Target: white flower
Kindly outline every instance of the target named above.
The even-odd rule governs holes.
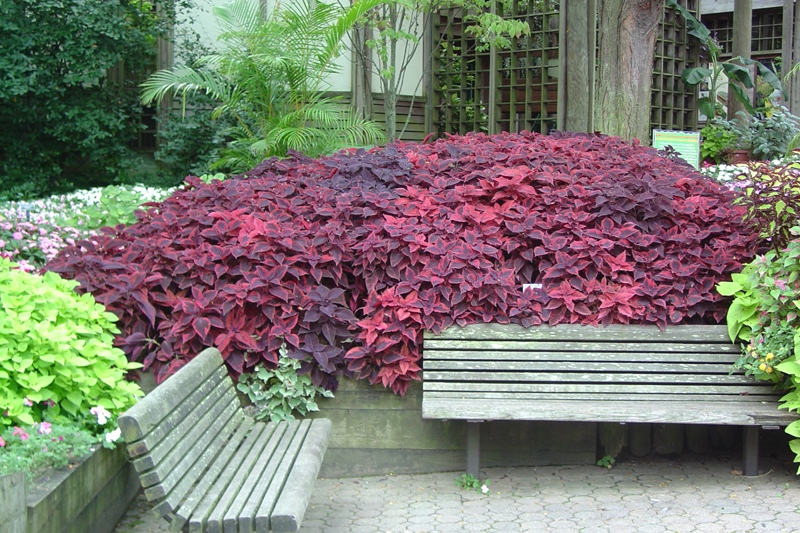
[[[481,486],[481,491],[483,494],[487,494],[489,491],[489,489],[487,485],[485,484]]]
[[[121,430],[119,427],[112,431],[110,432],[105,435],[105,440],[110,443],[117,441],[121,436]]]
[[[102,406],[98,406],[90,409],[90,413],[97,416],[97,420],[99,425],[104,425],[112,415]]]

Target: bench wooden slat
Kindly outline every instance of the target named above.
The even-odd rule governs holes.
[[[517,340],[552,340],[579,341],[602,340],[608,342],[620,341],[625,342],[637,341],[654,342],[709,342],[713,340],[731,345],[726,326],[708,325],[680,325],[670,326],[664,331],[653,325],[630,325],[614,324],[603,327],[597,327],[574,324],[562,324],[555,326],[544,325],[528,328],[515,324],[505,324],[488,323],[484,324],[474,324],[463,327],[455,326],[448,328],[438,335],[425,331],[425,344],[427,348],[428,339],[473,339],[481,341],[493,340],[506,340],[510,338]]]
[[[202,415],[195,421],[193,416],[180,424],[166,435],[147,455],[141,456],[133,461],[134,466],[140,474],[140,479],[145,487],[149,486],[159,481],[159,478],[150,483],[153,474],[141,474],[144,472],[153,469],[158,465],[158,470],[167,471],[180,461],[189,447],[195,444],[203,432],[210,428],[218,432],[237,409],[235,393],[228,389],[213,405],[203,405],[207,408],[205,412],[197,412]]]
[[[275,474],[279,467],[289,445],[290,441],[288,438],[282,438],[276,444],[275,448],[272,452],[272,459],[262,473],[254,489],[254,497],[247,500],[241,507],[241,512],[239,516],[239,526],[241,531],[250,531],[255,529],[255,516],[257,510],[264,498],[268,489],[273,482]]]
[[[612,383],[616,386],[621,388],[633,383],[685,384],[689,385],[698,384],[743,385],[743,379],[740,375],[717,374],[690,374],[668,373],[659,374],[651,373],[631,373],[571,372],[563,371],[559,368],[557,372],[508,372],[452,371],[425,370],[424,378],[432,381],[487,382],[521,382],[534,384],[556,382],[601,383]]]
[[[559,399],[589,402],[610,400],[631,401],[637,399],[644,402],[673,401],[677,400],[675,394],[638,394],[634,395],[620,392],[592,393],[585,391],[575,391],[577,392],[559,394]],[[479,400],[501,399],[535,401],[543,403],[553,399],[553,393],[490,391],[484,392],[470,391],[468,397]],[[716,394],[712,397],[714,402],[728,402],[733,404],[747,402],[753,402],[760,403],[767,402],[774,405],[777,396],[772,389],[765,388],[759,393],[742,395],[736,394],[726,395]],[[450,399],[464,399],[465,395],[462,391],[442,391],[430,390],[425,392],[425,400]],[[680,396],[680,401],[691,401],[704,402],[709,400],[709,395],[687,393]]]
[[[262,424],[254,424],[252,428],[233,455],[213,486],[206,492],[205,496],[200,502],[194,512],[189,518],[189,531],[212,531],[211,526],[207,527],[206,522],[228,492],[228,487],[236,478],[239,469],[253,449],[256,442],[263,432],[267,430],[267,426]]]
[[[460,391],[468,394],[471,391],[488,391],[503,390],[515,392],[536,392],[561,394],[575,392],[591,392],[595,393],[612,392],[620,392],[619,388],[614,385],[545,383],[538,384],[504,383],[499,386],[494,383],[450,383],[446,382],[432,383],[423,381],[423,394],[430,390],[443,391]],[[641,393],[643,399],[648,394],[654,393],[671,394],[721,394],[734,396],[738,395],[763,393],[764,387],[760,385],[743,382],[738,385],[697,385],[690,388],[686,385],[660,385],[656,383],[645,385],[627,385],[624,390],[630,394]]]
[[[306,437],[303,449],[297,458],[284,487],[272,512],[271,525],[274,531],[296,531],[302,522],[306,510],[310,501],[311,494],[301,489],[316,479],[322,464],[322,458],[325,454],[332,431],[332,423],[328,420],[317,420],[315,424],[310,428]]]
[[[227,466],[231,458],[253,426],[254,420],[248,417],[241,417],[242,421],[228,441],[224,440],[222,434],[218,435],[216,439],[210,443],[208,453],[214,458],[207,470],[197,473],[193,476],[186,476],[168,497],[165,503],[170,503],[171,507],[167,512],[174,512],[173,524],[177,523],[181,529],[188,521],[208,489],[216,483],[219,476]],[[205,490],[189,491],[196,484]],[[175,501],[169,502],[172,497]]]
[[[239,493],[225,513],[223,521],[225,531],[232,530],[246,532],[251,530],[255,522],[255,510],[263,498],[274,478],[274,474],[282,463],[287,460],[286,452],[292,437],[291,432],[287,431],[281,434],[275,433],[268,443],[261,451],[259,457],[259,462],[267,462],[268,466],[264,471],[253,471]],[[252,511],[246,509],[248,505],[252,507]]]
[[[156,479],[157,483],[145,489],[145,495],[151,500],[163,498],[176,486],[191,467],[202,455],[207,443],[212,440],[226,428],[230,428],[237,423],[241,415],[236,409],[235,405],[228,405],[214,420],[212,425],[204,430],[198,425],[199,431],[193,432],[192,436],[180,442],[165,460],[165,464],[157,464],[153,470],[151,479]]]
[[[523,351],[519,349],[510,349],[506,350],[486,347],[482,350],[474,349],[430,349],[425,345],[425,361],[458,361],[491,359],[501,361],[599,361],[640,362],[701,362],[705,363],[722,362],[730,362],[738,357],[740,349],[732,350],[727,350],[728,346],[723,350],[718,350],[716,345],[709,348],[708,344],[701,349],[691,352],[668,350],[665,344],[663,352],[652,351],[652,347],[645,347],[641,350],[622,351],[618,350],[599,351],[595,349],[558,351],[557,346],[548,347],[547,351]]]
[[[169,378],[171,383],[169,388],[158,386],[148,395],[151,399],[146,402],[140,402],[131,407],[124,415],[119,417],[118,422],[126,442],[131,442],[141,439],[182,403],[184,399],[197,389],[198,383],[202,383],[222,366],[223,362],[219,351],[214,348],[207,348],[181,368],[187,368],[186,372],[179,372]]]
[[[294,431],[285,433],[274,453],[274,457],[268,470],[264,472],[258,481],[258,497],[244,501],[241,509],[239,524],[240,531],[250,531],[251,529],[259,531],[269,531],[269,512],[271,511],[276,494],[285,488],[285,472],[292,467],[296,456],[310,425],[311,421],[306,420],[301,423],[292,423]],[[259,513],[263,505],[267,507],[266,516],[262,517],[262,522],[266,519],[267,529],[263,529],[259,524]],[[231,519],[226,518],[226,531],[228,525],[233,523]]]
[[[774,404],[749,403],[733,410],[728,403],[681,401],[649,403],[645,409],[629,401],[611,401],[595,402],[556,400],[544,403],[541,408],[527,401],[513,400],[495,400],[479,404],[471,399],[459,400],[438,399],[432,402],[423,399],[423,417],[474,420],[530,420],[549,421],[667,423],[699,424],[770,425],[785,425],[797,417],[778,410]]]
[[[473,360],[457,361],[434,361],[426,360],[425,365],[426,375],[431,371],[515,371],[552,372],[555,368],[560,372],[573,372],[577,371],[598,372],[619,372],[642,373],[648,372],[663,373],[682,373],[691,374],[695,373],[728,375],[732,369],[730,361],[715,363],[694,362],[680,363],[644,362],[610,362],[593,360],[589,361],[571,361],[567,362],[550,360],[524,361]]]
[[[228,377],[224,368],[220,368],[204,382],[181,404],[161,421],[159,425],[155,427],[139,440],[131,442],[128,446],[129,455],[134,458],[149,452],[174,428],[182,422],[189,420],[194,423],[231,387],[221,386],[223,379]]]
[[[436,358],[459,358],[459,354],[469,355],[490,352],[509,358],[524,357],[528,354],[538,355],[540,353],[558,357],[588,355],[605,358],[618,357],[665,357],[667,361],[672,357],[679,357],[683,354],[690,354],[704,357],[717,354],[736,355],[740,354],[740,346],[729,341],[716,343],[673,343],[668,341],[647,343],[639,342],[601,342],[504,340],[488,340],[484,342],[476,340],[451,340],[425,339],[425,352]]]
[[[279,426],[273,424],[258,424],[263,429],[254,442],[252,448],[243,461],[237,465],[236,470],[222,496],[209,514],[206,526],[210,533],[220,533],[229,529],[224,522],[225,517],[241,494],[250,486],[257,481],[261,471],[266,463],[278,459],[273,457],[264,458],[264,462],[258,465],[262,452],[272,440],[273,433],[280,432]],[[280,438],[285,438],[287,433],[293,433],[290,425]],[[233,531],[236,531],[236,515],[232,514],[233,524]],[[247,493],[243,493],[246,498]]]
[[[295,435],[286,451],[286,460],[282,461],[275,473],[272,481],[262,501],[255,514],[255,519],[256,529],[260,531],[292,531],[285,529],[281,530],[276,528],[272,521],[272,513],[277,500],[285,486],[290,471],[308,432],[311,420],[304,420]]]

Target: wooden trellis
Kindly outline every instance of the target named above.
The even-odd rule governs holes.
[[[684,68],[698,67],[699,41],[687,34],[685,19],[676,10],[666,9],[660,24],[659,37],[656,44],[651,95],[652,99],[651,116],[651,128],[667,130],[690,131],[697,129],[697,90],[687,87],[680,78]],[[682,0],[681,5],[698,17],[699,0]]]
[[[439,135],[446,133],[517,131],[527,130],[546,133],[556,127],[559,110],[559,80],[565,70],[559,59],[564,50],[560,35],[566,23],[560,20],[560,2],[556,0],[510,0],[504,3],[496,2],[493,8],[502,17],[528,21],[531,35],[512,39],[510,50],[489,49],[481,50],[479,42],[467,31],[463,11],[451,10],[434,13],[432,94],[433,128]],[[665,129],[692,130],[697,128],[696,91],[687,88],[679,77],[684,67],[696,66],[697,44],[685,34],[685,21],[675,12],[667,9],[657,44],[654,68],[652,127]],[[681,0],[682,5],[697,15],[698,0]],[[561,86],[561,94],[572,89]]]
[[[752,40],[751,49],[752,57],[761,59],[772,58],[780,56],[782,51],[783,21],[783,16],[781,8],[754,10],[752,21]],[[733,13],[718,13],[703,16],[702,21],[709,29],[723,50],[722,57],[729,58],[732,54],[732,43]]]

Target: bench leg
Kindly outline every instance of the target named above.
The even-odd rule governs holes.
[[[743,455],[743,474],[746,476],[758,476],[758,470],[759,436],[759,426],[744,426],[744,432]]]
[[[476,421],[468,421],[467,426],[467,473],[471,475],[476,479],[480,479],[480,461],[479,457],[480,453],[480,422]]]

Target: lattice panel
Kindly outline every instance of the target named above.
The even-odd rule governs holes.
[[[439,42],[435,49],[434,95],[438,104],[434,120],[439,134],[472,131],[517,131],[528,130],[546,132],[555,127],[557,106],[558,34],[558,0],[513,0],[505,13],[501,4],[497,4],[498,14],[504,17],[527,21],[532,35],[512,39],[511,50],[478,51],[475,39],[466,34],[460,13],[453,10],[438,13],[434,30]],[[494,85],[490,81],[493,67],[496,77]]]
[[[559,59],[559,0],[513,0],[504,14],[502,4],[496,4],[497,12],[505,17],[526,20],[531,28],[531,35],[513,39],[511,50],[478,51],[475,39],[466,33],[462,13],[456,10],[440,11],[434,15],[434,125],[438,134],[451,133],[511,131],[515,132],[526,130],[546,133],[556,127]],[[686,87],[680,78],[683,68],[697,66],[698,41],[687,35],[685,20],[675,10],[665,10],[656,46],[653,77],[651,125],[654,129],[693,130],[697,128],[697,91]],[[697,16],[698,0],[681,0],[681,4]]]
[[[769,58],[781,55],[782,47],[782,9],[765,9],[753,12],[751,53],[758,58]],[[723,50],[722,56],[728,58],[732,56],[732,37],[733,13],[720,13],[703,16],[702,21],[711,31]]]
[[[439,135],[446,133],[464,134],[471,131],[489,131],[488,109],[490,98],[490,56],[488,52],[478,53],[476,40],[465,33],[461,12],[457,10],[435,12],[434,29],[434,124]]]
[[[686,34],[686,21],[676,10],[666,9],[660,25],[660,33],[656,43],[651,94],[652,101],[651,128],[670,130],[695,130],[697,126],[697,90],[687,87],[680,78],[684,68],[697,67],[698,40]],[[681,0],[681,5],[698,17],[698,0]]]
[[[531,35],[512,39],[512,49],[497,51],[497,62],[499,73],[497,91],[496,115],[498,129],[502,131],[519,132],[525,130],[546,133],[556,127],[557,112],[559,33],[559,1],[532,1],[526,2],[514,0],[508,13],[503,13],[502,5],[498,3],[498,13],[504,17],[526,21],[531,31]]]

